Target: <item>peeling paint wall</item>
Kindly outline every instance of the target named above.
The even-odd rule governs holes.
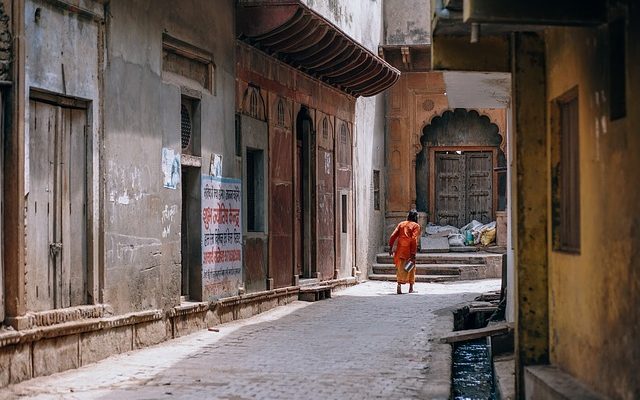
[[[107,26],[107,46],[104,119],[105,123],[103,160],[104,178],[104,302],[112,304],[117,313],[179,305],[181,290],[181,183],[175,190],[163,187],[161,164],[162,148],[168,148],[180,154],[180,123],[181,87],[162,78],[162,38],[164,33],[212,54],[215,68],[213,93],[202,92],[200,102],[202,172],[207,174],[211,153],[223,154],[223,176],[239,178],[240,172],[234,162],[234,55],[234,1],[218,1],[215,8],[206,3],[195,0],[182,2],[180,7],[175,7],[175,2],[150,0],[133,2],[118,0],[110,2]]]
[[[384,0],[384,32],[385,44],[390,45],[406,45],[431,44],[431,0]]]
[[[640,34],[640,5],[630,1],[627,22],[626,72],[626,117],[612,121],[609,117],[609,51],[606,25],[598,29],[551,29],[546,32],[547,62],[547,98],[549,102],[577,85],[579,108],[580,192],[581,251],[579,255],[549,251],[549,303],[550,323],[549,330],[551,361],[597,391],[616,399],[640,399],[640,381],[637,369],[640,358],[640,250],[640,192],[637,186],[640,163],[640,111],[634,96],[640,89],[640,44],[637,39]],[[549,229],[549,249],[553,248]]]

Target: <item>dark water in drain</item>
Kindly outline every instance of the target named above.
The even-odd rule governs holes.
[[[489,357],[486,339],[479,339],[471,341],[465,342],[456,345],[453,354],[453,399],[458,400],[495,400],[496,398],[493,380],[492,366]]]

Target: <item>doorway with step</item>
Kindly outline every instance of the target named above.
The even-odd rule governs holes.
[[[88,231],[87,205],[88,191],[88,134],[90,130],[88,122],[88,102],[36,92],[32,92],[29,104],[28,179],[26,235],[28,244],[26,257],[27,263],[25,272],[27,307],[29,311],[42,311],[88,304],[92,298],[89,290]]]
[[[461,227],[474,219],[482,223],[487,223],[495,219],[496,202],[497,196],[493,193],[497,189],[494,177],[496,154],[496,149],[488,148],[457,148],[453,149],[433,148],[431,159],[434,165],[431,176],[433,187],[431,203],[431,213],[433,222],[439,225],[449,225]]]

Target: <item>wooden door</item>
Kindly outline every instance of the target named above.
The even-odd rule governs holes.
[[[486,224],[494,219],[493,175],[493,151],[448,151],[448,152],[435,152],[435,223],[442,225],[452,225],[460,228],[474,219]]]
[[[458,227],[465,225],[466,207],[466,182],[465,165],[466,159],[464,154],[460,154],[444,152],[439,152],[435,154],[436,179],[435,186],[435,223],[439,225],[452,225]]]
[[[466,177],[467,181],[466,186],[466,223],[475,220],[484,223],[490,222],[494,219],[493,214],[493,189],[492,185],[493,177],[493,156],[492,152],[470,152],[465,153],[466,161]]]
[[[86,110],[62,107],[31,99],[30,103],[29,160],[29,192],[27,202],[27,262],[26,271],[27,305],[30,312],[87,304],[87,244],[86,205],[87,193]]]

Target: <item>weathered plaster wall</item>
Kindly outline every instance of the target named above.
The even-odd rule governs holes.
[[[381,94],[370,98],[358,98],[356,102],[354,145],[355,143],[354,166],[355,197],[356,251],[356,266],[365,274],[376,253],[381,247],[383,242],[384,206],[383,202],[381,211],[373,211],[373,170],[385,171],[384,156],[384,98]],[[338,26],[347,34],[376,54],[383,39],[383,0],[302,0],[310,7]],[[381,188],[386,187],[385,174],[381,173]],[[380,194],[384,200],[384,193]]]
[[[91,130],[88,140],[89,152],[87,185],[89,197],[87,215],[90,221],[97,221],[99,212],[99,177],[97,173],[99,162],[99,138],[102,127],[101,121],[100,98],[99,62],[103,52],[102,39],[99,23],[88,18],[69,13],[42,0],[28,0],[24,6],[25,36],[29,38],[27,49],[25,69],[25,95],[28,100],[30,90],[36,89],[90,101],[88,116],[91,126]],[[47,265],[35,265],[36,259],[26,259],[27,267],[25,276],[27,309],[34,312],[42,307],[36,303],[36,270],[47,271]],[[29,200],[30,185],[29,172],[30,157],[43,157],[43,154],[29,154],[30,120],[28,105],[25,111],[25,185],[24,190],[27,207],[35,206]],[[97,241],[89,241],[89,263],[94,266],[98,264]],[[102,14],[102,7],[94,2],[87,1],[82,4],[99,18]],[[95,239],[98,235],[98,223],[89,224],[88,228]],[[27,238],[32,238],[31,233],[44,227],[26,226]],[[97,295],[97,280],[88,289],[92,295]],[[27,239],[27,255],[29,252],[29,246],[44,245]],[[62,37],[68,40],[58,40]]]
[[[384,0],[384,30],[385,44],[390,45],[406,45],[427,44],[431,43],[431,0]]]
[[[162,183],[161,154],[163,146],[180,153],[180,113],[181,87],[161,80],[163,32],[211,53],[216,64],[214,93],[203,92],[201,100],[201,136],[203,165],[207,166],[212,152],[224,155],[223,176],[240,177],[240,170],[235,166],[234,145],[234,111],[235,75],[234,1],[218,1],[215,8],[197,0],[182,2],[180,7],[169,1],[119,1],[110,2],[108,25],[104,115],[105,125],[103,162],[104,182],[104,222],[105,282],[104,301],[113,305],[116,312],[169,307],[180,303],[180,243],[181,197],[180,184],[176,190],[164,188]]]
[[[637,186],[640,163],[640,137],[637,133],[640,126],[640,109],[633,97],[640,89],[640,72],[636,66],[640,61],[640,44],[637,39],[640,34],[640,6],[630,1],[630,12],[627,18],[627,48],[626,117],[612,122],[609,117],[608,60],[607,29],[551,29],[546,32],[547,64],[547,98],[549,102],[577,85],[579,93],[579,113],[581,228],[581,253],[577,255],[549,251],[549,330],[551,361],[596,390],[616,399],[640,399],[640,381],[637,369],[640,358],[640,307],[640,192]],[[549,229],[549,249],[553,248]]]

